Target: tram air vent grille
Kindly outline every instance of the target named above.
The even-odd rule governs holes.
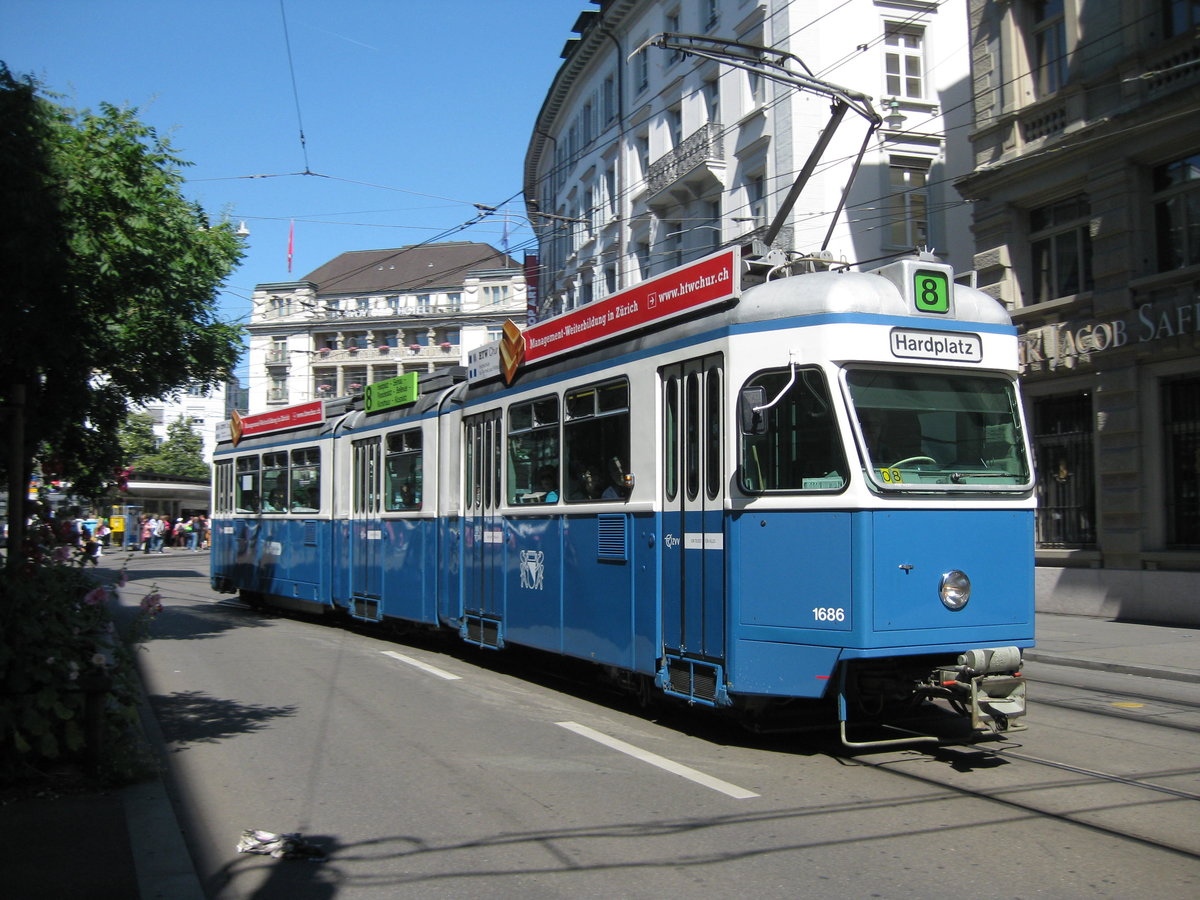
[[[628,517],[623,514],[598,515],[598,531],[597,535],[598,543],[598,558],[603,560],[628,561]]]

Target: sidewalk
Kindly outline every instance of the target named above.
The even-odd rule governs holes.
[[[1038,613],[1036,619],[1036,647],[1025,651],[1024,659],[1043,664],[1052,664],[1195,683],[1200,683],[1200,629],[1181,627],[1119,622],[1106,619],[1062,614]]]
[[[204,896],[163,782],[159,779],[124,789],[87,795],[38,797],[16,801],[0,808],[0,863],[6,900],[40,900],[47,897],[71,897],[77,900],[200,900]],[[1039,613],[1037,617],[1038,647],[1024,652],[1025,659],[1044,665],[1071,666],[1196,683],[1200,683],[1200,629],[1125,623],[1079,616]],[[142,717],[148,740],[156,746],[162,743],[157,724],[145,706]]]

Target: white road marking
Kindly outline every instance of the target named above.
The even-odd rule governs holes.
[[[555,723],[561,727],[642,761],[711,789],[718,791],[736,799],[747,799],[760,796],[758,794],[719,779],[602,733],[578,723],[568,721]]]
[[[394,651],[381,651],[383,654],[445,680],[458,680],[462,677],[416,659]]]

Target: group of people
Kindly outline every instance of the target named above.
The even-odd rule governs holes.
[[[169,517],[155,514],[148,514],[141,517],[138,536],[140,540],[140,546],[143,553],[164,552],[167,547],[196,551],[209,548],[210,526],[207,518],[202,514],[185,519],[179,516],[173,523]]]

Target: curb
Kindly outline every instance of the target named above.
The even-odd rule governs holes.
[[[1034,650],[1026,650],[1023,654],[1023,659],[1043,664],[1077,668],[1161,679],[1187,683],[1200,683],[1200,673],[1177,670],[1163,667],[1118,663],[1082,657],[1067,657],[1044,654]]]
[[[159,750],[164,744],[163,735],[149,705],[139,664],[140,696],[138,710],[143,737],[150,745],[158,770],[153,778],[124,789],[121,794],[135,867],[140,900],[205,900],[205,895],[164,781],[165,764]]]

